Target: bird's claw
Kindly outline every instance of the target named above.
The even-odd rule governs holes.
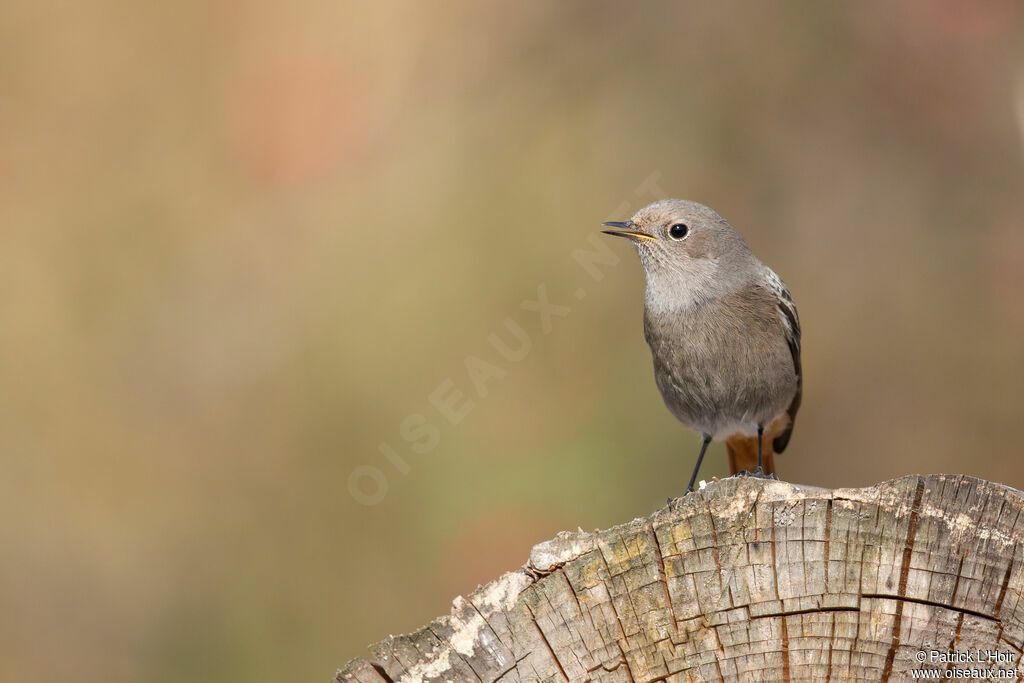
[[[762,468],[758,467],[752,472],[744,470],[738,472],[732,476],[739,477],[748,477],[769,480],[779,480],[778,476],[774,473],[768,474],[764,473]]]
[[[694,492],[694,488],[690,487],[685,492],[682,496],[674,498],[669,496],[666,500],[666,505],[670,507],[675,502],[681,500],[686,496]]]

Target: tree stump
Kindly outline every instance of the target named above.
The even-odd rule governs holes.
[[[913,669],[936,671],[941,679],[967,669],[1020,671],[1024,630],[1023,493],[1011,488],[962,475],[908,476],[868,488],[831,490],[749,478],[719,480],[645,517],[599,532],[564,532],[532,549],[528,564],[454,601],[452,611],[414,634],[390,637],[371,648],[371,659],[356,659],[337,675],[337,682],[428,681],[744,681],[911,680]]]

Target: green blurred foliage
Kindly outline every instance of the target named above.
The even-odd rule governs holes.
[[[790,448],[778,462],[785,479],[824,486],[860,486],[912,472],[961,472],[1024,487],[1020,447],[1024,262],[1024,18],[1016,1],[618,3],[181,3],[159,6],[103,0],[85,5],[13,2],[0,9],[0,378],[0,680],[323,681],[371,641],[416,627],[446,610],[450,598],[524,562],[530,546],[564,528],[608,526],[649,512],[682,489],[699,443],[660,404],[641,330],[642,272],[626,244],[607,244],[622,259],[595,282],[572,257],[603,220],[621,219],[660,193],[703,201],[727,217],[790,285],[804,321],[805,400]],[[532,342],[525,359],[506,362],[487,341],[508,317],[523,327]],[[428,398],[445,379],[476,404],[457,426],[448,422]],[[377,468],[389,486],[376,505],[362,505],[350,494],[350,477],[362,465]],[[521,307],[543,283],[552,302],[572,308],[543,333],[539,315]],[[423,415],[438,443],[418,453],[399,431],[408,415]],[[469,355],[494,364],[482,398],[464,368]],[[704,476],[724,474],[724,457],[716,444]]]

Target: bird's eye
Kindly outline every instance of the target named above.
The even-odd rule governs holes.
[[[671,226],[668,232],[670,237],[677,240],[680,240],[686,237],[689,231],[688,226],[682,223],[678,223]]]

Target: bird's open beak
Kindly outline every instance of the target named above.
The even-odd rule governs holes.
[[[603,233],[615,236],[628,238],[634,241],[638,241],[642,239],[656,239],[651,235],[633,229],[632,222],[612,222],[603,222],[602,225],[617,228],[614,230],[604,230]]]

